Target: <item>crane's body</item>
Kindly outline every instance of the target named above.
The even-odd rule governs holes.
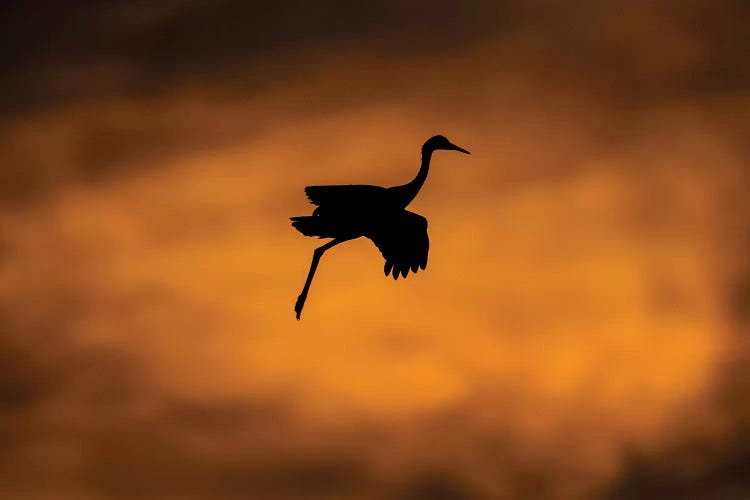
[[[384,271],[387,277],[390,273],[395,280],[400,276],[406,277],[409,271],[416,273],[419,268],[426,269],[429,242],[427,231],[427,219],[405,209],[416,196],[426,180],[433,151],[440,149],[455,150],[468,154],[469,152],[451,143],[444,136],[433,136],[422,146],[422,161],[416,177],[409,183],[388,188],[368,185],[345,185],[309,186],[304,189],[309,201],[317,206],[311,216],[292,217],[292,225],[305,236],[314,236],[333,239],[315,250],[306,282],[295,306],[296,317],[299,319],[318,263],[324,252],[337,244],[363,236],[371,239],[380,250],[386,260]]]

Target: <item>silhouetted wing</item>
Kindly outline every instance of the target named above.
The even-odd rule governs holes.
[[[381,252],[386,261],[384,271],[386,276],[392,273],[393,279],[398,279],[399,275],[406,277],[409,271],[416,273],[418,268],[426,269],[429,246],[429,240],[427,232],[427,219],[417,214],[405,210],[397,212],[391,217],[387,217],[381,220],[377,224],[366,236],[372,240]]]
[[[378,186],[366,185],[327,185],[323,186],[307,186],[304,191],[311,203],[320,206],[328,206],[344,208],[348,207],[367,206],[377,205],[383,198],[386,192],[386,188]]]

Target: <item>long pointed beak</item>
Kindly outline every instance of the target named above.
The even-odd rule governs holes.
[[[456,144],[451,144],[452,148],[453,149],[460,152],[467,154],[471,154],[469,151],[455,145]]]

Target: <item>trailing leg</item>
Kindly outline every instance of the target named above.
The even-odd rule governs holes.
[[[298,297],[294,309],[296,314],[296,318],[299,320],[316,270],[319,262],[325,251],[340,243],[347,241],[349,238],[344,239],[338,238],[339,239],[334,239],[323,245],[315,249],[313,253],[313,257],[308,275],[302,291]]]

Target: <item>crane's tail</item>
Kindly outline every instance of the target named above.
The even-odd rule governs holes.
[[[336,236],[336,227],[325,218],[320,216],[299,216],[295,217],[291,217],[292,225],[295,228],[305,236],[317,236],[321,238],[332,238]]]

